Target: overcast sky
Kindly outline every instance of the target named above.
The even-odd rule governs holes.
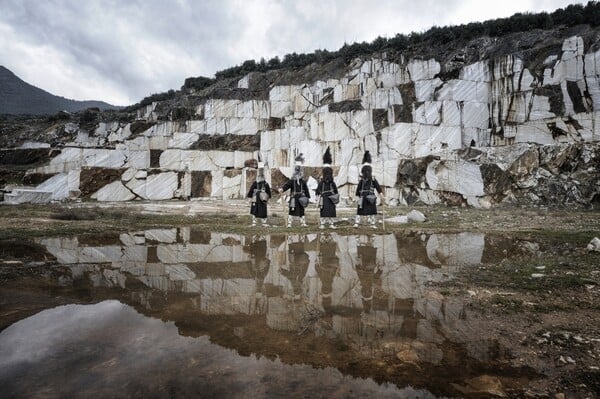
[[[344,43],[371,41],[378,36],[391,37],[396,34],[425,31],[432,26],[446,26],[510,16],[518,12],[552,11],[570,4],[587,2],[552,0],[514,0],[492,1],[470,0],[248,0],[122,0],[0,0],[0,63],[22,79],[54,94],[80,100],[102,100],[119,106],[137,102],[147,95],[181,87],[185,78],[192,76],[214,76],[215,72],[238,64],[249,59],[280,57],[292,52],[305,53],[317,49],[338,50]]]

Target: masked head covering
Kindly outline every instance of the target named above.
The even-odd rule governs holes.
[[[264,162],[261,161],[261,157],[259,153],[258,155],[257,172],[256,182],[261,182],[265,180],[264,175],[264,169],[265,165]]]
[[[323,167],[322,171],[323,179],[325,182],[329,182],[333,181],[332,159],[332,157],[330,151],[330,147],[327,147],[327,148],[323,156]]]
[[[362,162],[361,175],[366,179],[371,179],[372,177],[372,169],[371,164],[372,160],[369,151],[365,151]]]
[[[299,155],[295,157],[295,163],[293,175],[292,177],[297,180],[303,178],[304,168],[303,169],[304,158],[302,153],[299,154]]]

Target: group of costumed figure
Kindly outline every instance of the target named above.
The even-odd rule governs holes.
[[[371,157],[370,152],[366,151],[363,158],[359,182],[356,190],[357,212],[355,219],[354,227],[359,227],[364,216],[369,226],[376,229],[377,201],[377,194],[381,196],[383,202],[383,193],[381,187],[376,179],[372,174]],[[303,155],[301,154],[295,157],[294,170],[292,176],[278,191],[280,195],[289,190],[287,227],[291,227],[296,219],[301,227],[307,227],[305,212],[310,200],[310,191],[304,178]],[[337,186],[334,180],[332,165],[332,157],[328,146],[323,158],[322,177],[315,191],[320,212],[320,228],[323,229],[327,226],[335,230],[336,207],[340,199]],[[267,220],[268,209],[267,204],[272,195],[270,185],[266,182],[264,174],[264,163],[259,160],[256,179],[251,186],[247,196],[251,201],[252,226],[257,226],[257,219],[261,220],[262,226],[269,226]]]

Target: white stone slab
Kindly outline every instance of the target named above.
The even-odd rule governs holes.
[[[103,187],[95,193],[91,195],[91,198],[100,201],[128,201],[133,200],[136,196],[119,181],[115,181]]]
[[[464,66],[459,73],[459,79],[464,80],[483,82],[491,82],[491,76],[489,64],[489,61],[485,61],[480,61],[476,63]]]
[[[220,170],[215,170],[211,171],[211,178],[212,183],[211,188],[211,197],[222,198],[223,194],[223,182],[224,174],[222,169],[218,169]]]
[[[67,148],[62,149],[61,153],[51,160],[48,165],[36,168],[34,172],[51,174],[58,173],[66,173],[70,170],[81,168],[83,163],[82,155],[84,150],[80,148],[65,147]]]
[[[586,83],[588,87],[588,91],[591,97],[592,101],[592,108],[595,110],[600,110],[600,76],[592,76],[586,75]]]
[[[199,134],[191,133],[175,132],[168,142],[167,147],[170,148],[186,149],[190,148],[193,144],[197,142],[199,138]]]
[[[161,200],[172,199],[178,187],[178,174],[175,172],[166,172],[152,175],[148,175],[146,179],[133,179],[126,183],[128,188],[141,198],[151,200]]]
[[[137,172],[138,172],[137,169],[133,168],[129,168],[121,175],[121,179],[123,182],[127,182],[134,178],[135,177]]]
[[[229,199],[238,198],[245,196],[246,192],[242,194],[240,189],[241,187],[241,179],[243,175],[239,174],[231,177],[224,176],[222,182],[222,199]]]
[[[152,229],[144,231],[144,235],[146,240],[169,244],[177,242],[177,229],[173,229]]]
[[[469,102],[464,102],[462,108],[462,124],[463,128],[470,128],[487,129],[489,126],[489,121],[490,117],[489,112],[489,107],[487,103]]]
[[[19,148],[29,149],[44,148],[49,148],[52,146],[48,143],[47,143],[27,141],[28,142],[23,143]]]
[[[376,88],[372,90],[367,91],[361,98],[361,102],[363,107],[367,109],[386,109],[395,104],[400,105],[402,104],[402,98],[399,90],[395,87],[391,88]]]
[[[297,144],[295,148],[298,153],[302,153],[305,159],[304,166],[321,166],[323,162],[322,163],[322,158],[327,146],[326,143],[324,143],[312,140],[305,140]]]
[[[204,105],[205,118],[217,118],[236,117],[236,108],[240,101],[238,100],[214,99],[209,99]]]
[[[515,75],[520,73],[523,68],[523,63],[521,59],[513,55],[509,55],[504,57],[500,58],[494,60],[493,65],[493,79],[497,80],[504,77],[511,76]]]
[[[434,96],[435,90],[443,84],[443,81],[438,78],[433,79],[421,80],[414,82],[415,88],[415,94],[417,101],[434,101]]]
[[[191,171],[212,171],[234,166],[234,153],[230,151],[199,151],[187,150],[169,149],[162,152],[159,163],[161,168],[180,171],[186,170]]]
[[[556,116],[554,113],[550,112],[549,98],[545,96],[533,95],[532,99],[531,108],[529,114],[529,120],[533,121],[537,120],[553,118]]]
[[[426,101],[413,111],[413,121],[417,123],[431,125],[440,125],[442,118],[442,102],[434,101]]]
[[[412,156],[413,152],[413,124],[409,123],[398,123],[381,130],[382,156],[383,160],[396,160],[400,158],[408,158]]]
[[[182,123],[169,121],[164,121],[156,124],[151,127],[142,133],[145,136],[151,137],[156,136],[171,136],[174,132],[181,131],[185,131],[185,122]]]
[[[83,166],[92,167],[119,168],[123,166],[125,162],[125,152],[123,151],[106,149],[83,149]]]
[[[241,102],[236,105],[235,116],[239,118],[267,119],[271,116],[270,103],[269,101],[259,100],[252,100],[250,101],[245,101]]]
[[[170,138],[166,136],[151,136],[153,137],[149,137],[149,149],[152,150],[165,150],[167,149]]]
[[[333,89],[333,102],[338,103],[343,101],[352,100],[358,100],[360,97],[360,86],[356,84],[350,84],[352,85],[344,84],[337,84]]]
[[[455,101],[442,101],[442,124],[445,126],[461,126],[461,106],[459,102]]]
[[[150,151],[126,151],[124,154],[125,158],[125,162],[121,167],[127,168],[146,169],[150,167]]]
[[[490,84],[485,82],[478,82],[454,79],[448,81],[437,91],[436,100],[470,101],[477,102],[489,102]]]
[[[293,106],[291,101],[271,101],[270,109],[271,107],[270,113],[271,117],[284,117],[289,115],[293,113]]]
[[[269,100],[272,102],[281,101],[285,101],[290,102],[292,99],[292,90],[296,90],[297,86],[293,86],[287,85],[289,86],[274,86],[269,92]]]
[[[483,181],[480,170],[479,165],[460,160],[456,161],[445,160],[447,161],[433,161],[428,165],[426,173],[426,179],[427,183],[432,190],[437,190],[454,192],[459,193],[465,196],[484,196]]]
[[[424,60],[413,60],[415,59],[409,61],[407,67],[410,77],[412,81],[416,81],[428,79],[433,79],[441,71],[441,67],[438,61],[434,59]]]
[[[436,154],[461,148],[462,143],[461,136],[461,127],[455,127],[420,125],[415,124],[417,129],[415,129],[413,139],[414,157],[422,157],[432,154]]]
[[[52,192],[52,200],[62,200],[67,199],[69,196],[68,173],[62,173],[54,176],[40,184],[36,188],[37,191],[48,192]]]
[[[568,38],[563,41],[562,49],[562,53],[561,60],[568,60],[579,56],[583,56],[584,52],[584,45],[583,38],[579,36],[573,36]]]
[[[464,147],[470,147],[473,141],[474,141],[476,147],[485,147],[490,145],[491,129],[468,128],[464,128],[462,131],[462,143]]]
[[[550,131],[545,122],[541,121],[533,121],[525,124],[516,126],[515,129],[515,143],[533,143],[545,145],[554,144],[555,142]]]
[[[33,189],[14,189],[9,193],[5,193],[4,198],[4,203],[13,205],[25,203],[42,204],[48,203],[52,201],[52,197],[53,193],[49,191],[41,191]]]

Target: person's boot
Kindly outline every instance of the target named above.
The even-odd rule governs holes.
[[[251,226],[254,227],[256,226],[256,218],[253,214],[252,219]]]
[[[304,216],[303,215],[300,219],[301,223],[302,228],[303,227],[307,227],[306,221]]]
[[[336,227],[334,223],[334,218],[329,218],[330,227],[331,229],[335,229]]]
[[[375,217],[374,215],[370,215],[368,219],[370,224],[371,228],[375,229],[377,228],[376,223]]]
[[[325,227],[325,220],[327,219],[323,218],[320,218],[320,224],[319,228],[322,229],[326,228]]]
[[[287,227],[290,228],[292,227],[292,216],[290,215],[288,215],[287,223]]]
[[[265,219],[262,219],[262,226],[265,227],[269,227],[269,224],[267,222],[267,218],[263,218]]]
[[[355,222],[353,227],[359,227],[360,220],[360,216],[358,215],[356,215],[355,218]]]

